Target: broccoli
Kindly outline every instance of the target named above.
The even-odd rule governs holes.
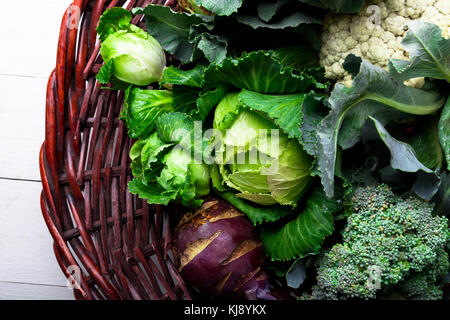
[[[404,297],[411,299],[437,299],[442,297],[442,292],[436,284],[440,277],[446,274],[449,268],[448,255],[445,250],[446,243],[449,238],[448,220],[444,217],[433,217],[431,214],[433,206],[416,197],[403,198],[394,194],[386,184],[375,187],[358,188],[353,194],[350,204],[352,214],[348,218],[347,224],[342,233],[343,241],[333,246],[319,261],[317,285],[313,287],[312,299],[374,299],[393,290]]]
[[[417,300],[433,300],[442,299],[442,290],[435,283],[443,276],[447,274],[450,266],[448,256],[445,250],[441,250],[438,254],[436,262],[420,272],[415,271],[408,275],[407,278],[394,288],[394,291],[408,299]]]

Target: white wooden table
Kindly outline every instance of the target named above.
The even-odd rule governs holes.
[[[48,76],[55,65],[59,27],[64,11],[72,0],[24,0],[19,5],[13,1],[2,1],[0,7],[0,177],[0,299],[73,299],[72,291],[65,286],[66,281],[55,259],[52,248],[52,240],[41,215],[39,200],[41,189],[38,161],[39,150],[44,138],[45,112],[45,90]]]

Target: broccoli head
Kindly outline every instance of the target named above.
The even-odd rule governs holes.
[[[343,239],[342,243],[334,245],[330,251],[323,255],[319,263],[317,285],[313,288],[312,297],[316,299],[372,299],[395,287],[407,298],[439,298],[443,294],[435,284],[441,276],[449,271],[448,256],[444,249],[449,236],[448,222],[445,217],[432,217],[432,205],[416,197],[403,198],[394,194],[386,184],[375,187],[367,187],[356,189],[350,202],[351,214],[342,233]]]
[[[420,272],[413,271],[407,277],[407,278],[394,288],[395,292],[406,298],[414,300],[436,300],[442,298],[442,291],[436,284],[439,280],[439,279],[447,274],[450,266],[448,256],[444,249],[438,253],[438,257],[434,264],[426,268]]]

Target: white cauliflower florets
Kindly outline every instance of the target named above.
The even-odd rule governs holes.
[[[325,70],[327,78],[337,80],[350,87],[352,82],[351,77],[344,69],[342,65],[347,55],[352,53],[378,66],[388,69],[389,59],[399,59],[408,60],[409,54],[402,48],[401,41],[408,31],[405,27],[409,21],[419,19],[423,21],[436,24],[441,28],[443,37],[448,38],[450,34],[450,0],[369,0],[365,7],[357,14],[342,14],[330,13],[326,15],[322,37],[322,47],[320,55],[320,61]],[[407,85],[419,87],[425,82],[422,78],[408,80]]]

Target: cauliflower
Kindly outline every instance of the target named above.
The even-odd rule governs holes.
[[[325,18],[322,36],[322,47],[320,55],[320,63],[325,69],[327,78],[337,80],[350,87],[352,82],[351,77],[343,68],[343,63],[347,55],[352,53],[378,66],[388,69],[389,59],[397,59],[408,60],[409,54],[403,49],[401,42],[407,31],[406,25],[409,21],[418,19],[438,25],[441,29],[444,37],[448,38],[450,34],[450,0],[370,0],[358,14],[344,14],[328,13]],[[416,87],[421,87],[424,82],[423,78],[409,80],[407,84]]]

